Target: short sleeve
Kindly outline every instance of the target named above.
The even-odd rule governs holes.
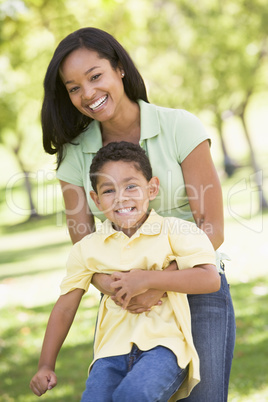
[[[60,180],[79,186],[83,187],[83,168],[82,161],[81,148],[79,144],[75,145],[76,144],[67,144],[64,146],[63,159],[56,173],[56,177]]]
[[[201,143],[207,139],[211,145],[211,140],[204,126],[198,117],[187,111],[183,110],[178,110],[177,128],[176,130],[175,139],[177,147],[178,162],[182,163],[185,158]]]
[[[169,240],[173,253],[173,255],[169,257],[170,261],[176,260],[179,269],[185,269],[193,267],[200,264],[211,264],[216,265],[216,255],[212,244],[206,234],[193,223],[174,218],[168,218],[169,234]]]
[[[80,243],[76,243],[72,248],[68,258],[66,266],[67,270],[67,273],[60,285],[61,295],[65,294],[73,290],[78,288],[83,289],[87,292],[94,272],[87,267],[86,264],[81,255],[80,248]]]

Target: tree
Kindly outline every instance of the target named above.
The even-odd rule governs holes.
[[[200,2],[181,0],[170,0],[166,2],[156,2],[159,11],[147,21],[151,33],[149,47],[154,43],[158,43],[158,51],[159,57],[154,57],[150,52],[149,69],[150,84],[154,88],[154,99],[162,97],[162,103],[172,107],[180,106],[199,113],[204,110],[210,111],[213,123],[219,134],[224,156],[225,172],[231,176],[239,165],[229,156],[224,138],[225,115],[238,115],[241,120],[249,150],[252,169],[256,172],[259,168],[246,123],[246,109],[250,97],[258,91],[267,91],[265,80],[264,70],[268,63],[267,57],[268,11],[265,2],[258,0],[251,2],[241,0],[236,2],[226,0],[222,2],[210,0]],[[267,203],[262,193],[259,208],[267,208]]]

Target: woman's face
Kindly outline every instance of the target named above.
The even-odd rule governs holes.
[[[92,50],[85,48],[80,48],[69,54],[62,62],[60,70],[60,76],[69,94],[70,99],[74,106],[83,114],[93,119],[103,122],[116,118],[124,101],[128,99],[125,93],[122,79],[123,69],[119,68],[113,69],[109,60],[100,57],[98,53]]]

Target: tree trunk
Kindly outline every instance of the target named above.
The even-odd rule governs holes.
[[[19,146],[15,147],[17,148],[13,148],[13,151],[19,165],[24,175],[24,186],[27,194],[30,210],[29,208],[30,212],[29,220],[40,217],[35,207],[32,195],[32,186],[30,180],[29,173],[25,168],[24,164],[19,154]]]
[[[232,177],[236,169],[240,166],[229,156],[225,142],[223,137],[222,120],[221,116],[217,115],[216,116],[216,125],[218,133],[220,138],[220,142],[224,158],[224,170],[228,177]]]
[[[259,208],[260,212],[263,209],[268,209],[268,204],[264,196],[263,192],[262,175],[259,174],[261,169],[260,168],[257,163],[254,150],[252,144],[247,125],[245,119],[245,110],[239,114],[239,116],[241,120],[245,135],[249,147],[250,153],[250,155],[251,165],[255,174],[254,176],[255,178],[255,182],[258,189],[259,199]]]

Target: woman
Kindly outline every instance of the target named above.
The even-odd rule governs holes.
[[[53,56],[48,68],[44,83],[45,94],[42,112],[43,139],[45,151],[51,154],[57,153],[58,159],[57,176],[61,183],[66,209],[67,224],[72,241],[76,242],[94,229],[94,216],[103,219],[90,199],[89,167],[92,159],[99,148],[110,142],[123,140],[139,144],[146,150],[153,168],[153,174],[160,178],[161,188],[159,197],[151,203],[151,207],[164,216],[174,216],[193,221],[206,232],[216,251],[223,241],[223,210],[221,188],[210,153],[208,136],[199,120],[187,111],[168,109],[149,104],[143,80],[129,56],[122,46],[109,33],[93,28],[83,28],[69,35],[60,43]],[[194,340],[200,359],[201,381],[185,401],[220,402],[227,401],[228,386],[235,336],[235,327],[232,303],[222,264],[219,257],[219,269],[222,285],[218,292],[206,295],[188,295],[192,318],[192,328]],[[129,309],[133,314],[144,312],[161,301],[162,293],[152,290],[133,299]],[[111,294],[110,276],[95,274],[93,283],[102,293]],[[178,269],[173,262],[168,269]]]

